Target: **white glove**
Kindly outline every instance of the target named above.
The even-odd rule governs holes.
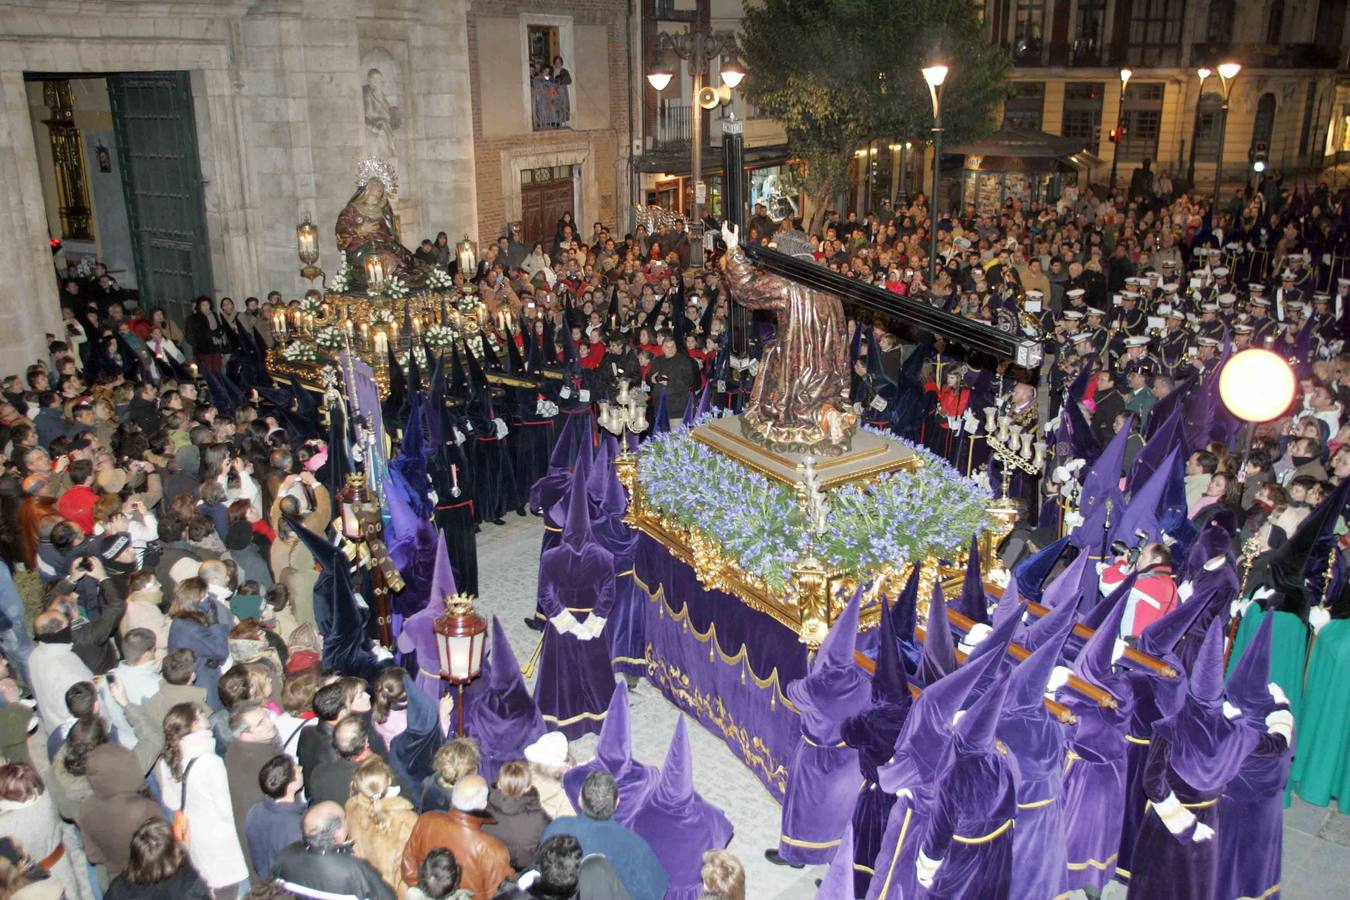
[[[1268,714],[1264,720],[1267,732],[1271,734],[1276,734],[1285,738],[1287,744],[1291,741],[1294,725],[1294,719],[1292,713],[1286,708],[1275,710]]]
[[[722,237],[729,251],[739,245],[739,232],[735,225],[728,221],[724,221],[721,229]]]
[[[959,644],[959,648],[968,654],[983,641],[993,630],[991,626],[983,623],[975,623],[969,630]]]
[[[1128,644],[1123,639],[1117,638],[1113,646],[1111,662],[1114,664],[1122,658],[1128,648]]]
[[[380,644],[375,644],[372,648],[372,653],[376,660],[381,662],[393,658],[393,653],[386,647]]]
[[[1193,582],[1189,580],[1185,580],[1178,586],[1177,591],[1180,601],[1184,603],[1189,600],[1193,594],[1194,588]]]
[[[502,418],[496,418],[492,420],[495,427],[496,437],[499,439],[505,438],[509,431],[507,424]]]
[[[942,864],[943,860],[933,860],[928,858],[920,848],[916,861],[916,881],[925,888],[931,888],[934,882],[937,873]]]
[[[570,611],[564,610],[564,611],[549,619],[550,624],[561,634],[574,633],[581,630],[579,623]]]
[[[1267,586],[1263,586],[1252,593],[1250,599],[1255,600],[1265,600],[1275,595],[1275,590],[1271,587]]]
[[[1279,684],[1270,681],[1267,686],[1268,692],[1273,701],[1278,705],[1288,706],[1289,702],[1287,696]]]
[[[1086,460],[1082,458],[1073,458],[1067,465],[1070,471],[1075,474],[1083,468],[1086,464]]]
[[[607,621],[606,618],[591,614],[582,625],[583,629],[589,631],[593,637],[599,637]]]
[[[1048,693],[1052,693],[1067,684],[1072,674],[1072,669],[1061,665],[1057,665],[1052,670],[1046,689]]]
[[[980,424],[978,419],[969,408],[964,413],[962,418],[965,424],[965,432],[972,434],[976,434],[979,430]]]
[[[1309,613],[1309,624],[1315,635],[1331,621],[1330,612],[1324,607],[1318,606],[1312,608]]]
[[[1083,524],[1086,519],[1075,510],[1066,514],[1065,521],[1066,533]]]
[[[1224,700],[1222,707],[1222,712],[1225,718],[1231,720],[1235,720],[1241,717],[1242,713],[1241,709],[1237,707],[1227,700]]]
[[[453,438],[456,445],[462,445],[466,439],[464,433],[457,428],[453,428]]]
[[[1056,483],[1062,484],[1070,479],[1071,475],[1066,466],[1056,466],[1052,472],[1052,481]]]
[[[1163,801],[1153,804],[1152,809],[1159,817],[1170,833],[1178,837],[1196,825],[1196,817],[1192,812],[1184,807],[1176,797],[1174,793],[1170,793]]]
[[[540,399],[537,401],[536,414],[545,418],[550,418],[558,414],[558,409],[557,405],[548,400]]]
[[[1209,826],[1203,823],[1196,823],[1192,837],[1192,841],[1196,843],[1211,840],[1214,836],[1214,830]]]
[[[1251,604],[1252,600],[1250,598],[1244,599],[1239,598],[1234,600],[1230,605],[1230,616],[1235,619],[1239,619],[1243,617],[1247,609]]]

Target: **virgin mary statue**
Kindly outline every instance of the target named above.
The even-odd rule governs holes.
[[[383,258],[386,277],[396,275],[410,286],[421,285],[426,273],[410,252],[400,241],[390,200],[397,192],[397,176],[391,164],[384,160],[368,158],[359,165],[356,180],[357,190],[338,216],[335,228],[338,249],[343,252],[351,270],[353,287],[365,287],[365,260],[368,256],[377,255]]]

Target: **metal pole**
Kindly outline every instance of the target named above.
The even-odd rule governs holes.
[[[1225,84],[1224,98],[1221,110],[1221,117],[1218,138],[1218,150],[1216,164],[1213,207],[1211,213],[1211,222],[1217,222],[1217,217],[1221,200],[1221,182],[1224,157],[1225,134],[1229,104],[1229,93]]]
[[[689,230],[691,266],[697,268],[703,266],[703,248],[701,232],[702,205],[699,199],[699,187],[702,180],[702,110],[698,103],[698,96],[703,86],[704,70],[706,66],[704,37],[697,25],[691,33],[689,60],[692,71],[692,94],[690,107],[691,123],[691,176],[693,180],[693,201],[687,226]]]
[[[1118,162],[1123,144],[1123,136],[1121,130],[1121,124],[1123,112],[1123,101],[1127,85],[1126,81],[1122,82],[1121,89],[1118,99],[1118,104],[1115,130],[1116,134],[1116,141],[1114,146],[1112,163],[1109,182],[1109,191],[1114,192],[1117,185]]]
[[[928,271],[928,289],[931,296],[935,290],[938,244],[938,234],[940,182],[940,167],[942,127],[940,94],[934,93],[935,123],[933,130],[933,188],[930,203],[931,218],[930,251]]]

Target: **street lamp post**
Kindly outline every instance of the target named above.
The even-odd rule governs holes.
[[[940,191],[940,164],[942,127],[941,110],[941,95],[942,87],[949,70],[946,65],[936,64],[923,68],[922,73],[929,88],[932,103],[934,120],[933,132],[933,180],[930,207],[931,227],[927,282],[930,295],[935,290],[936,276],[936,264],[938,245],[938,198]]]
[[[1224,158],[1224,149],[1226,125],[1233,83],[1242,68],[1239,64],[1230,62],[1221,64],[1217,67],[1222,89],[1222,102],[1218,136],[1218,147],[1215,176],[1213,208],[1211,212],[1212,217],[1217,214],[1221,198],[1221,181]]]
[[[689,62],[692,79],[690,111],[691,121],[691,176],[694,182],[694,197],[689,222],[691,231],[690,264],[699,268],[703,263],[701,188],[706,193],[702,178],[702,110],[697,102],[707,67],[714,58],[722,57],[721,78],[726,87],[734,89],[746,75],[737,57],[736,37],[733,33],[713,31],[702,23],[694,23],[687,32],[675,34],[663,32],[658,35],[656,64],[646,77],[654,90],[661,91],[672,81],[675,68],[670,58],[675,57]]]
[[[1196,111],[1189,157],[1187,179],[1193,197],[1194,194],[1195,168],[1197,147],[1197,141],[1199,134],[1201,105],[1203,101],[1205,80],[1213,74],[1211,69],[1207,67],[1200,67],[1197,71],[1199,82]]]
[[[1121,90],[1119,95],[1115,131],[1116,136],[1109,182],[1109,190],[1114,192],[1117,182],[1118,163],[1123,142],[1122,124],[1123,112],[1123,103],[1128,84],[1132,74],[1132,70],[1123,67],[1120,71]]]

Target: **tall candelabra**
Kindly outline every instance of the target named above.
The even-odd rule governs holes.
[[[635,523],[637,512],[637,456],[629,450],[628,434],[634,438],[648,428],[646,412],[647,396],[643,391],[630,390],[628,382],[624,380],[619,383],[618,394],[613,402],[601,402],[597,418],[599,426],[617,435],[623,448],[614,462],[617,475],[621,483],[629,491],[630,501],[624,521],[631,525]]]
[[[1036,431],[1026,429],[1007,414],[1001,414],[996,407],[985,407],[986,442],[991,451],[1001,464],[1002,500],[1007,503],[1012,471],[1017,470],[1037,477],[1044,469],[1047,452],[1047,442],[1036,440]]]

